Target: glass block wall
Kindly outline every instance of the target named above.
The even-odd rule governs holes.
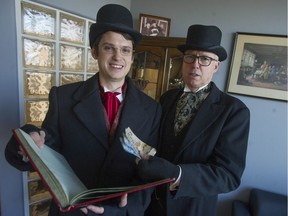
[[[41,126],[48,109],[48,98],[49,92],[52,86],[58,86],[85,80],[89,78],[98,72],[98,65],[96,60],[92,58],[88,37],[89,32],[89,28],[93,21],[89,19],[54,8],[26,0],[15,0],[16,10],[17,41],[18,57],[19,91],[20,113],[21,125],[29,123],[34,125]],[[25,215],[34,216],[44,216],[48,215],[48,209],[51,197],[36,172],[29,172],[24,174],[24,185]]]

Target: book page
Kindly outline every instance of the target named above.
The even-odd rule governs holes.
[[[24,148],[27,152],[31,162],[36,166],[40,176],[41,176],[45,179],[42,179],[47,185],[49,187],[50,191],[58,201],[61,206],[65,207],[70,205],[70,199],[79,193],[88,189],[84,185],[75,174],[72,169],[63,156],[46,145],[40,149],[34,142],[30,135],[26,133],[20,129],[16,129],[15,132]]]
[[[132,189],[136,187],[134,186],[127,186],[129,187],[125,187],[101,188],[97,188],[88,190],[81,193],[80,193],[71,200],[71,205],[76,205],[74,204],[80,203],[91,200],[93,200],[93,202],[98,199],[103,197],[118,193],[124,192]]]
[[[72,204],[68,210],[68,211],[77,208],[91,204],[114,198],[121,196],[127,193],[129,194],[135,192],[139,191],[160,185],[175,181],[175,179],[165,179],[157,181],[140,185],[132,186],[128,186],[108,188],[101,188],[91,189],[84,192],[76,196],[71,202],[71,204]]]

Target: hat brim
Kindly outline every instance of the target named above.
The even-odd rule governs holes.
[[[177,46],[178,50],[179,50],[183,53],[187,50],[198,50],[210,52],[214,53],[219,57],[219,61],[224,61],[227,57],[227,53],[225,49],[221,46],[201,46],[193,44],[188,45],[184,44],[183,45],[179,45]]]
[[[94,44],[97,37],[102,34],[108,31],[115,31],[120,32],[127,33],[132,36],[133,39],[136,46],[139,43],[142,37],[142,34],[139,32],[124,25],[120,24],[99,23],[98,23],[93,23],[90,28],[89,39],[91,49]]]

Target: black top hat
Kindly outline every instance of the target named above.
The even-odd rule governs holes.
[[[137,31],[133,29],[133,21],[132,16],[129,10],[126,8],[120,5],[114,4],[107,4],[99,9],[96,19],[96,23],[92,24],[90,28],[89,37],[89,41],[91,49],[94,44],[97,37],[103,33],[107,32],[108,31],[116,31],[130,34],[134,40],[135,45],[136,44],[141,41],[142,35],[142,34]]]
[[[223,61],[227,58],[227,54],[225,49],[221,46],[220,46],[222,34],[221,30],[218,27],[214,26],[195,25],[191,25],[188,29],[187,37],[186,40],[186,44],[182,45],[180,45],[177,47],[180,51],[184,53],[185,51],[189,49],[196,50],[206,51],[214,53],[219,57],[219,61]]]

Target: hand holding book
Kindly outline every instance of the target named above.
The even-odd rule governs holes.
[[[27,129],[31,132],[28,132],[30,136],[33,140],[34,142],[40,149],[44,147],[45,143],[45,138],[46,136],[45,131],[33,125],[25,125],[27,131]],[[20,144],[18,154],[22,156],[22,161],[27,162],[29,162],[29,159],[22,146]]]
[[[128,203],[127,197],[128,199],[128,194],[125,194],[121,196],[119,203],[115,204],[103,205],[99,206],[93,205],[89,205],[80,209],[86,215],[90,215],[89,212],[90,211],[96,213],[97,215],[100,214],[102,215],[105,211],[105,215],[126,215],[126,207]]]

